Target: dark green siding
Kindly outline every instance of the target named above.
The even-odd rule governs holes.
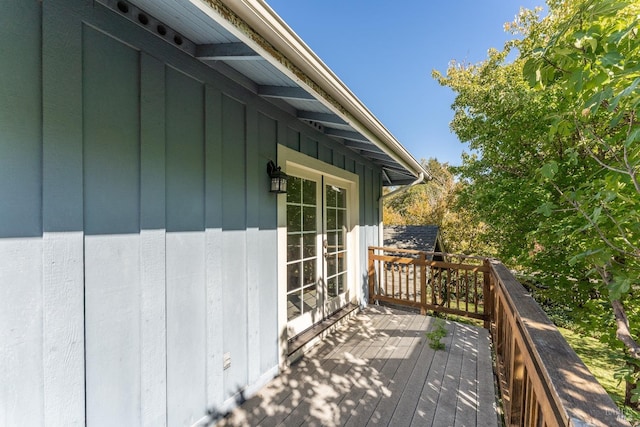
[[[8,1],[0,17],[0,200],[0,341],[0,384],[18,384],[9,391],[0,387],[0,402],[14,402],[2,421],[18,425],[28,418],[31,424],[74,425],[188,425],[234,401],[238,393],[277,373],[280,338],[278,327],[277,196],[268,192],[267,161],[276,160],[279,144],[359,175],[360,270],[366,274],[366,246],[378,243],[380,169],[336,141],[92,0]],[[223,369],[225,354],[230,355],[230,365]]]

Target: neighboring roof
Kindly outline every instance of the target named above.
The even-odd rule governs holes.
[[[439,227],[436,225],[418,225],[396,226],[386,226],[385,224],[383,233],[384,247],[393,247],[401,249],[419,250],[429,252],[442,251],[438,244],[439,234]]]
[[[418,176],[429,177],[428,173],[348,88],[263,0],[96,0],[234,80],[248,89],[279,106],[382,168],[385,185],[402,185],[415,181]],[[138,18],[142,12],[147,19]]]

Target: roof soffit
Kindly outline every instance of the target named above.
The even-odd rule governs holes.
[[[195,18],[201,27],[203,21],[216,33],[216,38],[204,43],[208,36],[197,34],[200,41],[192,55],[222,72],[231,70],[233,75],[249,82],[254,80],[252,87],[243,84],[264,98],[283,105],[293,106],[299,118],[329,136],[342,142],[345,146],[382,167],[395,169],[384,176],[397,177],[393,181],[404,180],[425,171],[422,167],[324,63],[311,50],[263,0],[177,0],[169,6],[163,3],[149,0],[128,0],[132,3],[143,5],[150,13],[173,17],[170,24],[177,25],[176,30],[193,33],[198,28],[184,27],[192,24],[186,16],[192,18],[200,12],[204,15]],[[272,81],[259,82],[244,70],[253,70],[254,74],[268,71],[267,63],[271,64]],[[299,109],[305,102],[310,106],[316,101],[318,106],[308,109]],[[352,140],[366,145],[357,147],[348,145]],[[115,0],[97,0],[102,3],[116,3]],[[216,42],[221,34],[224,41]],[[177,16],[182,8],[184,16]],[[378,154],[374,158],[370,153]]]
[[[221,0],[190,0],[196,2],[204,2],[210,5],[219,5],[233,12],[253,36],[252,40],[258,43],[262,41],[269,47],[266,52],[296,75],[298,82],[317,95],[320,101],[325,100],[327,106],[385,152],[392,158],[416,176],[422,173],[429,175],[423,168],[349,89],[263,0],[226,0],[224,5]],[[267,41],[261,34],[277,36]],[[289,58],[301,59],[294,64]]]

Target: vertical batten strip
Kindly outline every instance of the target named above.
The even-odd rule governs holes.
[[[223,301],[222,308],[225,321],[231,327],[223,328],[223,352],[228,355],[229,364],[223,373],[223,390],[226,400],[232,399],[239,394],[239,385],[247,385],[247,339],[242,337],[247,336],[247,271],[245,267],[246,255],[246,199],[243,195],[246,188],[245,160],[246,105],[224,94],[222,98],[222,130],[223,134],[221,175],[222,189],[222,237],[221,244],[223,249],[221,254],[222,264]]]
[[[259,157],[258,113],[253,106],[249,105],[246,107],[245,126],[245,160],[246,188],[245,192],[246,202],[246,255],[244,263],[246,267],[247,304],[247,369],[248,385],[255,383],[260,375],[260,287],[259,260],[260,256],[259,235],[260,191],[264,191],[259,184],[258,172],[265,173],[259,166]]]
[[[167,397],[168,425],[190,425],[202,417],[206,403],[206,359],[206,282],[204,219],[205,212],[204,193],[204,85],[197,79],[167,66],[166,73],[166,209],[167,234],[166,238],[167,316]]]
[[[140,178],[141,216],[140,220],[141,306],[140,338],[141,342],[141,423],[145,426],[166,426],[167,403],[166,364],[167,351],[166,342],[166,265],[165,240],[166,236],[165,199],[165,67],[162,62],[146,54],[141,54],[141,82],[140,107],[141,131]]]
[[[278,301],[277,270],[278,261],[277,232],[276,228],[277,220],[277,205],[278,197],[283,198],[287,196],[278,196],[267,191],[269,186],[269,179],[264,169],[267,158],[276,158],[278,135],[279,129],[283,128],[277,121],[263,114],[258,114],[259,119],[258,123],[259,153],[257,168],[256,190],[259,195],[259,240],[257,246],[259,253],[258,277],[261,283],[268,285],[259,287],[259,302],[261,308],[258,321],[260,326],[259,349],[261,382],[277,374],[278,358]]]
[[[43,141],[43,313],[43,329],[44,425],[85,425],[85,354],[83,234],[83,200],[82,57],[82,22],[80,18],[84,8],[80,5],[72,10],[63,2],[53,0],[42,3],[43,19],[42,23]]]
[[[223,314],[222,245],[222,134],[222,95],[220,91],[206,84],[205,89],[205,246],[206,272],[206,397],[208,409],[215,413],[224,400],[222,384],[223,384],[223,336],[224,318]]]

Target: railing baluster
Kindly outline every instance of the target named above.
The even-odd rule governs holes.
[[[414,302],[418,302],[418,272],[417,270],[418,268],[416,264],[413,264],[413,300]]]
[[[456,270],[452,271],[452,276],[455,275],[455,279],[456,297],[456,308],[460,310],[460,294],[461,290],[460,281],[460,270]]]
[[[451,275],[451,271],[450,269],[446,269],[446,278],[445,283],[446,291],[445,296],[446,298],[445,303],[447,308],[450,308],[450,304],[451,298],[450,293],[451,295],[451,288],[450,283]]]
[[[388,276],[387,263],[381,260],[380,263],[382,267],[382,270],[384,274],[384,278],[383,283],[380,284],[379,293],[384,296],[387,294]]]
[[[430,304],[434,306],[437,306],[437,272],[436,268],[432,265],[429,266],[430,272],[430,277],[431,295],[431,299]]]
[[[433,268],[436,272],[435,287],[435,296],[436,300],[434,302],[435,305],[440,306],[442,305],[442,273],[442,269],[438,268]]]
[[[395,298],[395,276],[396,276],[395,272],[397,265],[398,264],[391,264],[391,274],[392,278],[391,289],[391,294],[390,294],[392,298]]]
[[[525,402],[523,418],[525,426],[532,427],[534,426],[533,421],[533,408],[534,396],[533,385],[531,379],[528,374],[525,383]]]
[[[402,288],[403,280],[404,266],[400,264],[398,264],[398,298],[402,300]]]
[[[474,269],[474,286],[473,284],[474,290],[474,313],[478,314],[478,307],[479,303],[478,298],[478,271]]]
[[[469,281],[468,270],[465,270],[465,278],[464,282],[465,286],[464,298],[465,306],[465,311],[468,312],[469,310]]]
[[[426,308],[427,288],[426,290],[427,282],[427,270],[426,255],[424,252],[419,255],[420,265],[420,301],[421,313],[426,316]]]
[[[405,270],[405,292],[406,298],[408,301],[410,293],[409,290],[409,272],[410,268],[408,264],[404,266]]]
[[[394,298],[396,298],[401,299],[402,291],[402,265],[398,264],[396,264],[396,275],[398,279],[397,286],[397,292],[394,288],[394,292],[393,294]]]
[[[524,391],[523,382],[525,374],[525,369],[522,357],[522,352],[515,339],[512,339],[512,353],[511,376],[509,386],[511,400],[510,415],[509,419],[511,425],[521,426],[522,421],[522,415],[524,395]]]
[[[443,276],[444,278],[443,269],[438,267],[437,272],[437,289],[436,291],[437,305],[442,306],[444,301],[443,298],[444,294],[443,289]]]

